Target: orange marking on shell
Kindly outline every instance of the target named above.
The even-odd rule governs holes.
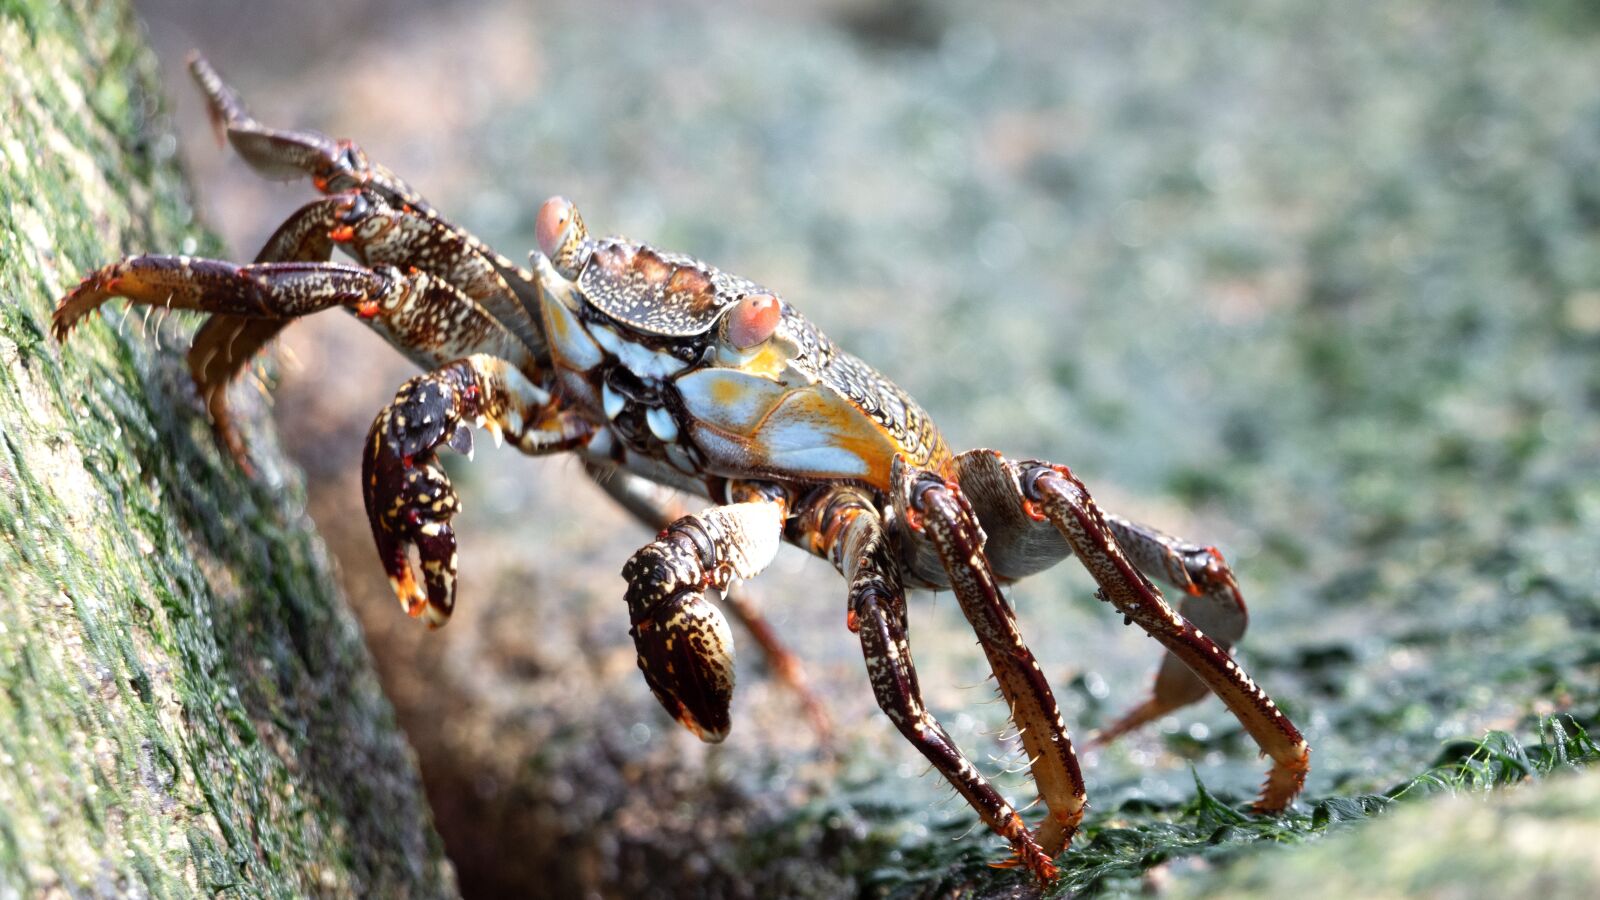
[[[597,266],[613,277],[620,277],[627,269],[630,256],[624,248],[615,244],[611,244],[601,247],[593,253],[591,264]]]
[[[888,488],[891,459],[897,447],[891,435],[857,409],[848,399],[828,391],[806,388],[787,392],[762,413],[759,420],[738,432],[701,422],[696,426],[714,433],[722,440],[746,449],[750,456],[748,465],[767,466],[773,455],[768,436],[785,423],[809,423],[826,436],[830,446],[854,457],[864,464],[866,472],[846,474],[879,488]],[[714,384],[712,398],[720,403],[730,403],[752,387],[747,384],[731,381]],[[784,469],[791,474],[837,476],[837,472],[819,472],[786,465]]]
[[[354,230],[352,226],[348,225],[341,225],[331,230],[328,235],[331,240],[337,243],[347,243],[353,241],[354,237]]]
[[[359,317],[363,319],[371,319],[377,316],[380,311],[380,306],[375,300],[366,300],[359,303],[356,308],[356,312]]]
[[[667,280],[666,290],[670,294],[687,292],[694,293],[700,293],[712,289],[712,282],[705,272],[697,268],[680,266],[675,268]]]
[[[847,610],[846,627],[851,633],[859,633],[859,623],[857,614],[854,609]]]
[[[868,470],[862,478],[874,486],[885,488],[889,485],[890,463],[898,444],[882,427],[859,411],[847,398],[829,393],[804,391],[793,394],[780,409],[797,417],[809,416],[822,423],[832,432],[833,445],[865,462]]]
[[[646,247],[641,249],[634,255],[633,268],[647,283],[654,284],[666,283],[679,268],[668,263],[650,248]]]
[[[710,391],[711,399],[719,405],[730,406],[741,400],[751,389],[746,383],[729,379],[714,381]]]
[[[694,267],[674,266],[665,279],[664,294],[668,304],[686,309],[706,309],[717,302],[714,286],[710,278],[703,270]],[[647,278],[654,275],[653,270],[646,270]]]
[[[770,294],[752,294],[742,298],[729,314],[728,339],[738,349],[748,349],[764,342],[772,336],[781,318],[781,305],[776,297]]]

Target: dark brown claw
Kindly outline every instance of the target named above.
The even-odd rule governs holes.
[[[702,592],[686,589],[648,605],[646,614],[631,624],[630,633],[635,641],[641,669],[654,696],[672,716],[702,740],[716,744],[726,737],[731,726],[729,710],[735,682],[731,631],[721,612],[706,600]],[[629,605],[634,609],[637,599],[630,590]]]
[[[362,477],[364,499],[378,553],[395,593],[410,616],[425,619],[431,628],[443,626],[453,612],[457,558],[457,542],[449,521],[460,509],[458,497],[435,455],[440,445],[471,448],[470,433],[462,419],[462,408],[439,381],[424,375],[403,387],[392,405],[379,415],[369,433]],[[408,551],[415,546],[423,574],[423,585],[419,585],[411,567]]]
[[[449,522],[460,509],[458,498],[436,456],[442,446],[470,455],[473,444],[470,427],[479,426],[506,437],[529,455],[575,449],[593,436],[588,422],[556,407],[549,394],[532,384],[508,361],[479,353],[451,362],[405,383],[373,423],[364,452],[362,482],[365,505],[379,554],[400,603],[414,617],[424,618],[432,628],[442,626],[453,612],[457,558],[456,540]],[[420,586],[410,566],[409,550],[415,546],[424,575]]]
[[[734,685],[733,640],[725,617],[703,596],[706,589],[726,590],[736,578],[753,577],[768,565],[778,549],[787,502],[751,493],[756,499],[717,507],[679,519],[630,559],[621,572],[629,584],[625,595],[638,654],[638,663],[653,693],[671,715],[704,741],[720,742],[730,727],[728,711]]]
[[[747,594],[743,585],[731,585],[722,592],[721,603],[750,635],[765,656],[768,667],[799,699],[824,751],[833,755],[833,723],[824,703],[810,684],[800,658],[784,644],[777,631]],[[648,528],[662,533],[687,513],[680,501],[668,489],[621,469],[612,469],[588,463],[584,469],[597,485]]]

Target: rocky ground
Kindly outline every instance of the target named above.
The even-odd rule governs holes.
[[[889,374],[927,405],[953,443],[1068,461],[1107,507],[1223,547],[1240,573],[1254,616],[1242,660],[1304,728],[1316,751],[1306,799],[1292,818],[1268,823],[1238,815],[1263,770],[1240,730],[1214,702],[1084,759],[1094,811],[1060,890],[1231,890],[1232,880],[1383,853],[1399,817],[1337,841],[1319,838],[1392,805],[1383,794],[1426,774],[1401,800],[1553,770],[1595,754],[1573,726],[1600,727],[1600,584],[1593,553],[1600,522],[1600,253],[1600,20],[1584,4],[1425,3],[1367,8],[1231,0],[1205,8],[1160,0],[1052,4],[833,0],[816,7],[509,3],[284,6],[144,0],[203,205],[237,257],[247,257],[308,189],[262,183],[212,144],[180,63],[189,45],[203,47],[266,121],[348,134],[508,255],[530,246],[538,201],[557,192],[577,200],[592,228],[648,238],[777,286],[833,337]],[[355,476],[360,435],[410,369],[356,323],[333,315],[289,330],[274,376],[277,421],[309,478],[310,501],[420,761],[441,832],[466,893],[846,894],[1026,891],[1017,877],[984,869],[1001,851],[875,711],[831,568],[790,552],[754,587],[839,720],[838,761],[825,760],[789,696],[744,652],[733,736],[706,749],[662,715],[635,671],[616,570],[646,536],[583,481],[575,464],[487,452],[453,470],[463,495],[461,608],[449,628],[429,635],[399,614],[371,554]],[[1088,578],[1068,564],[1011,592],[1077,735],[1102,724],[1144,692],[1156,648],[1094,599]],[[949,595],[916,598],[912,629],[932,706],[991,771],[1015,762],[977,647]],[[1511,793],[1507,816],[1553,822],[1557,814]],[[1563,714],[1565,742],[1540,721]]]

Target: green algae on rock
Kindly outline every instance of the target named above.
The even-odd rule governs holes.
[[[185,325],[113,315],[80,331],[65,350],[47,336],[48,311],[83,270],[135,247],[210,248],[213,242],[195,226],[140,26],[122,3],[15,0],[0,5],[0,349],[0,773],[0,895],[33,894],[185,896],[197,894],[442,896],[455,893],[412,763],[303,509],[299,477],[277,456],[258,403],[252,423],[266,476],[252,483],[216,451],[174,345]]]

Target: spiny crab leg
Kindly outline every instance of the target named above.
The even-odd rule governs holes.
[[[518,359],[542,352],[543,339],[518,298],[488,259],[473,249],[473,240],[436,219],[425,218],[415,211],[397,209],[371,191],[351,190],[304,204],[279,227],[257,255],[257,263],[290,261],[327,263],[337,245],[370,269],[392,266],[403,271],[417,270],[453,287],[527,346],[515,352]],[[287,319],[273,323],[220,313],[207,321],[196,335],[189,356],[190,369],[211,413],[215,430],[242,465],[249,466],[243,443],[232,426],[226,399],[226,387],[261,347],[287,325]],[[401,350],[410,354],[437,344],[451,321],[469,324],[484,317],[474,312],[450,312],[448,302],[434,304],[440,326],[433,335],[416,335],[429,343]],[[459,340],[453,343],[454,356],[468,349],[467,343]],[[506,352],[502,340],[489,352]]]
[[[358,146],[347,140],[335,140],[316,132],[275,129],[258,122],[245,109],[238,97],[203,56],[194,51],[189,58],[190,72],[206,97],[211,121],[220,141],[226,139],[246,162],[262,176],[272,180],[286,181],[309,175],[319,191],[336,192],[371,185],[398,199],[410,200],[420,207],[427,205],[417,193],[387,169],[372,164]]]
[[[726,590],[735,578],[753,578],[771,562],[780,546],[788,505],[786,496],[735,486],[742,500],[679,519],[633,556],[621,571],[628,584],[626,599],[640,667],[653,694],[669,713],[703,741],[721,742],[730,729],[729,706],[734,686],[733,643],[725,618],[704,596],[708,589]]]
[[[245,442],[233,420],[227,394],[230,384],[245,371],[256,354],[287,326],[290,320],[254,318],[217,314],[208,318],[195,333],[187,358],[191,375],[209,413],[213,432],[244,472],[253,475],[255,468]]]
[[[270,128],[252,118],[234,92],[200,54],[191,55],[190,70],[203,93],[219,140],[227,140],[250,166],[268,179],[287,180],[309,176],[317,189],[331,196],[302,207],[277,230],[254,260],[259,263],[292,261],[327,262],[336,243],[367,266],[393,265],[403,270],[416,268],[450,282],[488,311],[542,359],[544,339],[526,310],[537,294],[526,272],[490,250],[470,234],[442,219],[425,199],[385,167],[371,163],[357,145],[313,132]],[[288,323],[216,315],[197,332],[189,357],[191,372],[211,414],[215,432],[243,468],[251,469],[244,443],[234,428],[227,406],[227,385],[244,370],[250,359]]]
[[[81,320],[109,300],[121,297],[134,303],[252,318],[290,319],[341,306],[352,311],[412,359],[430,368],[472,352],[491,353],[530,368],[535,364],[527,347],[478,305],[448,283],[420,271],[403,272],[394,267],[364,268],[331,263],[260,263],[241,266],[223,261],[179,256],[148,255],[128,258],[91,273],[60,302],[53,316],[53,331],[62,341]]]
[[[1248,610],[1232,570],[1216,547],[1200,546],[1108,512],[1103,517],[1121,548],[1140,571],[1183,592],[1178,611],[1223,650],[1230,652],[1248,625]],[[1175,654],[1167,653],[1157,675],[1151,697],[1093,737],[1095,745],[1105,744],[1147,723],[1209,695],[1208,685]]]
[[[435,216],[428,216],[407,205],[395,205],[371,190],[327,198],[337,203],[321,220],[331,240],[363,264],[372,267],[387,265],[418,269],[450,283],[519,338],[542,363],[545,356],[545,340],[528,309],[496,262],[498,258],[473,236]]]
[[[879,705],[907,740],[948,780],[988,826],[1012,846],[1012,864],[1024,865],[1043,881],[1053,878],[1057,871],[1048,852],[1035,839],[1023,819],[971,763],[923,702],[909,642],[906,602],[898,564],[886,530],[871,497],[846,486],[818,499],[802,518],[814,549],[831,559],[848,582],[848,625],[859,635],[871,684]]]
[[[254,470],[245,443],[233,422],[228,405],[228,386],[243,372],[255,355],[289,324],[290,319],[269,319],[217,313],[209,317],[195,333],[187,358],[192,376],[210,414],[213,431],[246,473]],[[343,213],[354,206],[354,192],[312,202],[291,215],[270,237],[255,258],[256,263],[287,262],[328,262],[335,244],[329,234],[342,224]]]
[[[1062,716],[1047,679],[1022,637],[1012,608],[1004,597],[983,550],[985,536],[972,509],[956,484],[932,472],[914,472],[896,461],[896,507],[912,529],[926,534],[933,544],[949,577],[956,597],[984,649],[1028,757],[1034,780],[1050,813],[1039,829],[1039,844],[1050,857],[1060,853],[1072,839],[1084,815],[1086,793],[1079,766]]]
[[[797,696],[821,744],[825,747],[831,746],[833,726],[826,707],[810,685],[799,657],[785,645],[759,607],[748,598],[742,584],[734,583],[722,591],[722,602],[752,637],[765,657],[770,671]],[[619,468],[604,469],[590,462],[585,468],[591,479],[620,505],[648,528],[663,532],[686,514],[679,503],[669,497],[668,489]]]
[[[456,540],[449,521],[461,509],[456,493],[435,455],[443,445],[469,455],[472,449],[470,426],[484,427],[499,440],[503,434],[529,455],[563,452],[583,445],[593,434],[591,423],[571,412],[560,410],[549,394],[532,383],[507,360],[476,353],[406,382],[371,425],[363,458],[362,485],[366,509],[378,552],[399,601],[411,616],[425,618],[430,627],[443,626],[453,611],[457,565]],[[410,564],[409,549],[417,549],[425,587],[419,586]]]
[[[182,256],[145,255],[128,258],[90,273],[61,301],[53,315],[53,333],[58,340],[64,340],[82,319],[113,298],[123,298],[137,304],[248,317],[284,319],[302,316],[340,306],[355,308],[370,301],[379,307],[404,290],[404,278],[397,272],[378,272],[358,267],[323,263],[265,263],[240,266],[223,261]]]
[[[405,260],[364,260],[372,264],[383,262],[403,266],[412,265],[451,280],[498,317],[537,351],[542,353],[542,341],[524,309],[537,308],[538,296],[530,273],[489,248],[471,234],[446,220],[423,196],[387,168],[370,160],[361,148],[349,140],[336,140],[314,131],[276,129],[261,124],[247,112],[237,95],[200,54],[190,55],[190,71],[207,100],[209,114],[220,139],[226,139],[251,167],[268,179],[287,180],[309,176],[316,190],[330,195],[358,189],[371,199],[383,202],[413,219],[434,224],[434,252]],[[465,256],[484,264],[502,280],[501,290],[515,295],[520,302],[514,306],[471,290],[466,274],[446,271],[451,259]],[[447,245],[446,236],[459,246],[460,252]]]
[[[1171,607],[1158,590],[1130,561],[1084,486],[1066,467],[1037,462],[1012,463],[1025,498],[1061,532],[1101,588],[1100,596],[1157,640],[1184,663],[1226,704],[1273,763],[1255,806],[1256,812],[1271,813],[1285,809],[1302,788],[1309,768],[1309,746],[1295,726],[1228,653]]]

